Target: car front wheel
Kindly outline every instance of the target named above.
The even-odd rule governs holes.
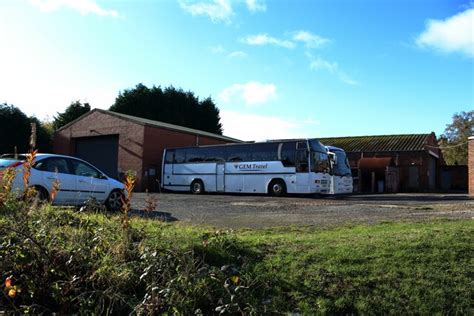
[[[105,204],[108,211],[114,212],[118,212],[122,209],[123,201],[123,193],[119,190],[115,190],[110,193],[110,194]]]

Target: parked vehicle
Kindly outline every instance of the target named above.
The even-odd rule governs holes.
[[[336,147],[332,146],[326,146],[331,164],[331,182],[329,194],[349,194],[353,192],[353,180],[349,163],[345,151],[341,148]]]
[[[33,165],[31,169],[31,174],[29,180],[29,185],[36,189],[39,198],[48,201],[55,182],[59,184],[59,190],[53,202],[51,203],[61,205],[82,205],[91,198],[104,205],[111,211],[117,211],[121,209],[124,185],[118,181],[111,178],[89,163],[80,159],[68,156],[49,154],[37,154]],[[0,173],[4,172],[6,168],[14,168],[16,175],[13,182],[12,191],[16,194],[21,194],[24,192],[23,171],[23,163],[27,155],[19,155],[15,156],[11,154],[0,156]]]
[[[162,185],[164,189],[179,191],[190,191],[195,194],[205,192],[254,193],[267,193],[271,195],[279,196],[288,193],[329,193],[330,171],[327,149],[316,139],[297,139],[295,140],[274,140],[265,142],[232,144],[166,149],[164,153],[162,169]]]

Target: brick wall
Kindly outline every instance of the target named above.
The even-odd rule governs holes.
[[[474,197],[474,136],[469,138],[468,151],[468,161],[469,187],[469,195],[473,195]]]
[[[137,189],[141,191],[141,185],[143,169],[142,168],[144,140],[144,126],[103,113],[97,111],[93,111],[87,116],[56,133],[54,139],[54,153],[60,154],[71,155],[75,155],[75,139],[82,137],[89,137],[111,135],[119,135],[118,154],[118,167],[120,171],[124,172],[131,169],[137,173]]]

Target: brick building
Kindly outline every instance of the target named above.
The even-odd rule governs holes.
[[[441,184],[440,167],[444,165],[441,151],[437,147],[437,142],[435,134],[390,135],[326,138],[320,139],[323,144],[343,148],[347,153],[354,180],[354,189],[359,192],[426,192],[440,190]]]
[[[120,174],[128,170],[134,170],[137,175],[137,190],[143,190],[147,188],[153,191],[159,188],[158,180],[160,179],[162,157],[164,148],[185,146],[218,144],[240,142],[236,139],[180,126],[131,116],[104,110],[95,109],[63,127],[56,132],[54,138],[54,153],[72,155],[87,160],[112,177],[119,178]]]

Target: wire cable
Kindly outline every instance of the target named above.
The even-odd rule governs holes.
[[[459,147],[464,145],[468,144],[468,141],[455,145],[445,146],[438,146],[424,145],[427,147],[437,149],[446,149]]]

